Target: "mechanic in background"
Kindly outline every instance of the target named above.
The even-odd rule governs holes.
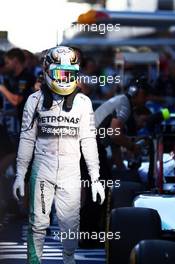
[[[28,97],[32,92],[32,88],[35,82],[35,78],[25,67],[25,57],[24,53],[21,49],[17,48],[13,48],[5,54],[5,71],[7,74],[7,78],[5,78],[4,83],[0,85],[0,93],[5,97],[5,101],[6,101],[17,110],[17,115],[19,119],[20,122],[22,118],[23,107]],[[7,104],[7,102],[4,103]]]
[[[105,152],[105,148],[110,145],[112,149],[113,163],[116,164],[118,169],[124,169],[125,167],[123,163],[120,146],[124,147],[131,152],[136,155],[140,153],[140,147],[129,139],[127,136],[127,127],[130,127],[130,133],[134,133],[134,130],[136,130],[136,124],[134,121],[133,114],[135,107],[140,107],[144,105],[148,97],[150,87],[144,78],[133,82],[128,86],[126,94],[117,95],[108,100],[99,107],[95,112],[96,129],[105,128],[106,130],[105,138],[102,138],[98,135],[99,154],[101,158],[101,164],[104,168],[105,165],[104,158],[106,156]],[[110,136],[107,132],[110,127]]]

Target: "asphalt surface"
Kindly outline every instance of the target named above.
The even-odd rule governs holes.
[[[4,226],[0,232],[0,264],[22,264],[27,263],[27,242],[26,244],[27,238],[27,225],[26,221],[19,219],[15,219],[11,217],[7,216],[5,220]],[[62,246],[58,238],[54,236],[54,232],[58,232],[59,228],[54,222],[54,225],[50,227],[50,235],[46,235],[46,240],[44,246],[43,257],[42,264],[51,264],[55,263],[59,264],[63,263],[62,260]],[[102,249],[78,249],[75,254],[76,264],[86,264],[90,263],[95,264],[105,264],[105,251]]]

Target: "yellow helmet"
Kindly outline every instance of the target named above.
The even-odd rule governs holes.
[[[44,76],[46,83],[51,90],[53,92],[60,95],[68,95],[70,94],[76,89],[77,85],[77,78],[79,70],[79,54],[73,49],[69,47],[63,46],[58,46],[48,50],[45,56],[43,64]]]

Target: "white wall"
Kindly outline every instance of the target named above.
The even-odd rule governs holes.
[[[9,40],[17,46],[28,49],[34,52],[42,50],[56,45],[57,41],[57,31],[58,33],[58,42],[62,41],[62,34],[63,30],[67,28],[74,20],[76,20],[79,14],[88,10],[89,6],[86,4],[66,3],[66,0],[0,0],[1,5],[0,24],[0,30],[7,30],[9,33]]]
[[[131,6],[130,10],[135,11],[154,11],[157,7],[157,1],[159,0],[144,0],[146,1],[140,0],[108,0],[107,3],[107,8],[110,10],[128,10],[128,4],[129,2]]]
[[[110,10],[114,10],[118,11],[122,10],[126,10],[127,6],[127,1],[129,0],[108,0],[107,3],[107,8]]]
[[[131,0],[132,2],[132,6],[131,10],[135,11],[139,10],[137,11],[155,11],[157,8],[157,2],[159,1],[155,0],[144,0],[146,1],[140,0]]]

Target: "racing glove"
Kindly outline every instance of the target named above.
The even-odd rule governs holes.
[[[91,187],[92,191],[92,196],[93,202],[98,202],[102,205],[105,199],[105,193],[104,188],[102,184],[99,180],[95,180],[97,181],[92,181]],[[99,202],[98,199],[98,195],[99,197]]]
[[[13,195],[15,199],[19,200],[18,194],[18,190],[19,190],[19,194],[22,198],[24,195],[24,185],[25,187],[24,181],[24,177],[20,176],[17,176],[13,185]]]

